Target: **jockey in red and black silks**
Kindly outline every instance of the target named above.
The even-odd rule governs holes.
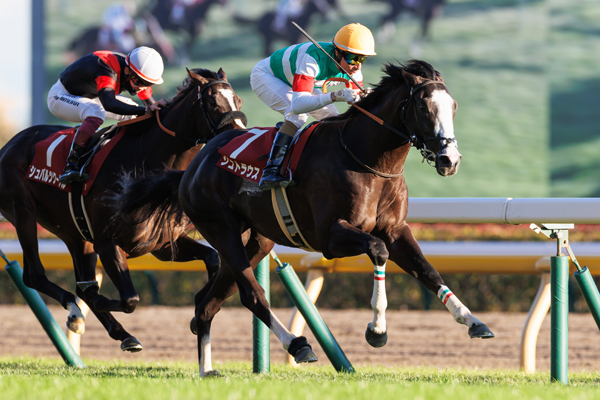
[[[127,55],[108,51],[99,51],[86,55],[67,67],[50,90],[48,96],[48,106],[52,114],[67,121],[82,123],[77,131],[64,173],[60,179],[61,183],[67,184],[77,180],[81,181],[87,178],[79,170],[79,161],[88,142],[106,118],[123,121],[160,109],[164,101],[154,101],[151,85],[163,83],[162,75],[164,68],[161,56],[153,49],[146,47],[138,47]],[[120,95],[124,90],[139,97],[145,106],[140,106],[130,98]]]

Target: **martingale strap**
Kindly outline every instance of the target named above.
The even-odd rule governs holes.
[[[299,247],[315,252],[315,251],[307,242],[301,233],[298,227],[287,198],[286,189],[281,187],[276,187],[271,190],[273,208],[278,222],[282,231],[290,242]]]

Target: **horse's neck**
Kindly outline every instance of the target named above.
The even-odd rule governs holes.
[[[400,137],[389,129],[379,124],[366,115],[359,112],[358,116],[348,121],[344,132],[344,139],[347,145],[363,162],[379,171],[386,173],[398,173],[403,169],[403,165],[410,149],[410,145],[405,138]],[[401,100],[390,101],[368,110],[396,129],[407,134],[400,121],[398,105]],[[398,96],[389,96],[394,99]]]

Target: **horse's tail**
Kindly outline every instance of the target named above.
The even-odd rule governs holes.
[[[109,199],[113,202],[115,213],[112,223],[116,225],[138,224],[148,224],[149,236],[148,242],[156,241],[163,235],[167,233],[172,242],[176,230],[187,224],[187,219],[179,202],[178,193],[184,171],[173,170],[171,171],[164,171],[157,174],[140,178],[136,178],[125,173],[121,179],[122,191]]]

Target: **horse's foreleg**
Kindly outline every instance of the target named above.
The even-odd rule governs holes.
[[[369,323],[365,334],[367,342],[374,347],[381,347],[385,345],[387,341],[387,331],[385,315],[385,311],[387,307],[387,300],[385,284],[385,270],[388,257],[388,251],[384,242],[380,239],[356,228],[343,220],[339,220],[330,227],[329,234],[329,244],[324,254],[328,258],[339,258],[367,254],[373,263],[374,267],[374,282],[373,293],[371,303],[374,313],[373,321]]]
[[[412,275],[422,283],[425,287],[434,292],[443,303],[456,321],[469,327],[469,336],[472,338],[491,338],[495,336],[482,321],[473,316],[471,312],[450,290],[445,284],[442,278],[435,268],[427,261],[422,252],[408,225],[403,223],[392,237],[387,238],[390,259],[396,263],[409,274]]]
[[[121,301],[110,300],[100,295],[94,303],[96,310],[109,312],[116,311],[128,313],[132,313],[135,309],[139,301],[139,297],[133,285],[128,268],[126,256],[123,251],[110,241],[100,243],[97,241],[94,245],[94,249],[99,256],[105,270],[118,291],[119,291]]]
[[[105,328],[112,339],[120,341],[122,350],[126,351],[135,352],[139,351],[143,348],[136,339],[126,331],[120,323],[114,318],[110,312],[98,310],[96,305],[108,302],[109,300],[99,294],[99,286],[96,278],[97,254],[94,252],[92,243],[84,242],[82,247],[81,242],[67,243],[67,245],[74,261],[77,286],[77,295],[83,300]],[[71,317],[70,315],[68,325],[71,330]]]

